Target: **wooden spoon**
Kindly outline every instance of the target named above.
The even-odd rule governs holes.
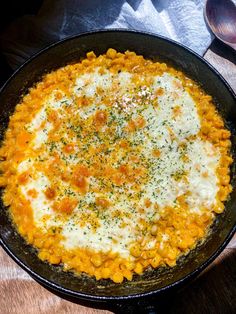
[[[217,38],[234,49],[236,51],[236,5],[230,0],[207,0],[205,6],[204,13],[206,21],[211,30]]]

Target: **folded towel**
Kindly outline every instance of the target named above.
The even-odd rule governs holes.
[[[0,38],[3,53],[5,54],[11,67],[15,69],[32,55],[49,44],[71,35],[93,30],[102,29],[119,28],[132,29],[151,32],[171,38],[187,46],[202,55],[203,55],[213,38],[206,26],[204,19],[203,12],[204,0],[114,0],[56,0],[44,0],[43,5],[36,16],[24,16],[13,23]]]

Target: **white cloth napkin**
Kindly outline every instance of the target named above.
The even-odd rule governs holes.
[[[100,29],[121,28],[132,29],[151,32],[171,38],[187,46],[202,55],[203,55],[213,38],[206,26],[204,19],[203,12],[204,0],[95,0],[44,0],[43,4],[37,16],[25,16],[17,20],[5,31],[0,40],[3,52],[6,56],[11,67],[15,69],[33,54],[51,43],[71,35],[77,34],[88,31]]]

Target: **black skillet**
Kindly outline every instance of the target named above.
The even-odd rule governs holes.
[[[77,277],[70,273],[63,272],[60,267],[51,266],[39,260],[34,250],[29,246],[25,242],[13,227],[7,213],[7,209],[1,202],[0,219],[0,241],[3,248],[14,260],[36,280],[49,289],[65,297],[84,302],[88,302],[92,307],[95,302],[110,304],[117,304],[122,312],[143,311],[154,312],[153,302],[164,293],[171,291],[187,282],[201,271],[216,258],[225,247],[235,231],[236,211],[235,163],[232,167],[232,177],[233,191],[230,199],[227,203],[225,212],[216,219],[210,235],[203,244],[199,246],[186,257],[179,260],[175,268],[163,268],[146,272],[141,276],[135,276],[132,281],[119,284],[106,280],[97,281],[84,275]],[[97,55],[104,53],[110,46],[121,52],[128,50],[134,51],[150,59],[164,61],[183,71],[202,86],[206,92],[213,96],[215,104],[225,120],[232,133],[233,155],[236,145],[235,131],[236,123],[236,106],[234,93],[219,73],[214,70],[205,60],[187,48],[175,42],[162,37],[140,32],[120,30],[105,30],[107,31],[92,32],[69,38],[53,45],[45,49],[23,65],[8,81],[2,89],[0,95],[0,112],[1,138],[2,138],[10,116],[14,110],[15,106],[30,87],[40,80],[43,74],[68,64],[77,62],[86,55],[86,52],[93,50]]]

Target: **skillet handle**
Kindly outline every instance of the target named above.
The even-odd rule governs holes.
[[[123,305],[119,307],[117,305],[117,307],[115,310],[113,307],[112,311],[116,314],[125,314],[123,313],[132,314],[156,314],[161,313],[155,307],[151,305],[147,307],[140,307],[132,305],[130,305],[126,304],[128,305]]]
[[[114,313],[119,314],[127,313],[128,314],[150,314],[167,313],[171,305],[167,298],[163,297],[164,298],[151,298],[136,300],[129,301],[124,303],[116,303],[111,309]]]

